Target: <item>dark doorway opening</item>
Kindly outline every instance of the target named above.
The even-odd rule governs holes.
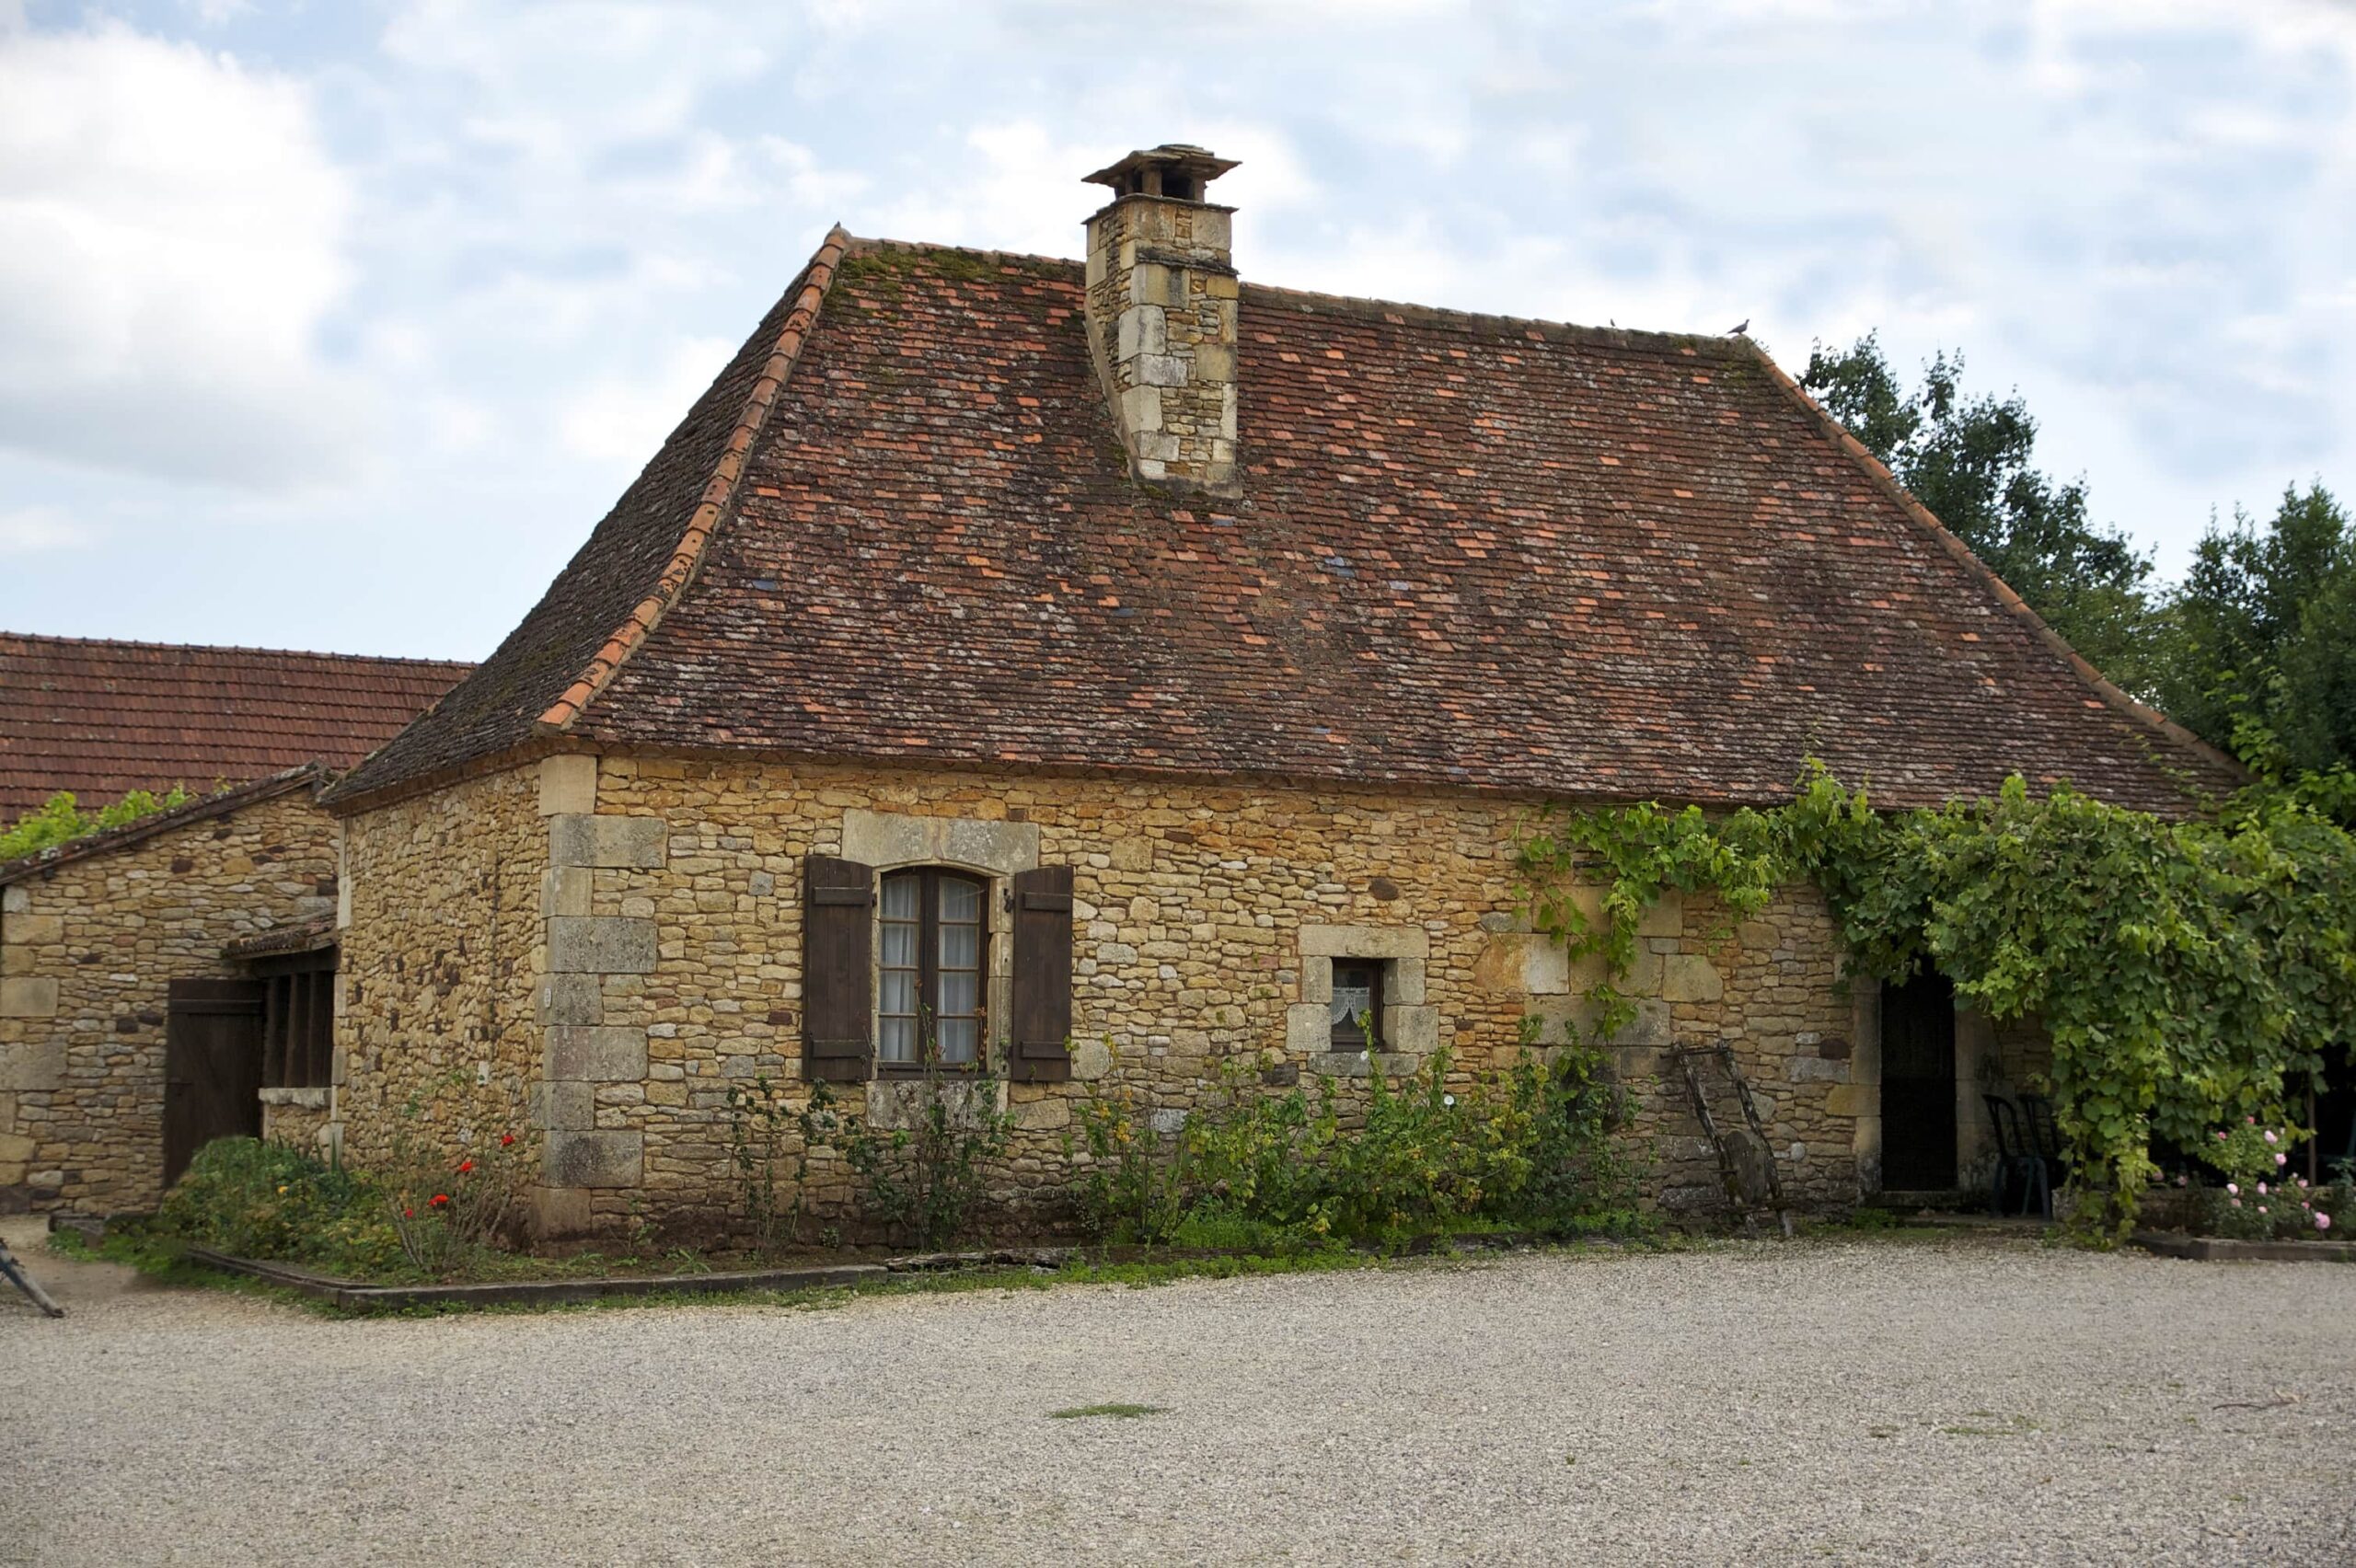
[[[267,986],[259,980],[176,979],[169,982],[166,1040],[166,1097],[164,1119],[164,1183],[167,1187],[184,1171],[196,1152],[215,1137],[260,1135],[260,1094],[263,1067],[262,1046]]]
[[[1955,1188],[1958,1179],[1956,1040],[1954,991],[1949,980],[1927,970],[1900,985],[1885,985],[1881,993],[1881,1070],[1882,1184],[1888,1191],[1942,1191]]]

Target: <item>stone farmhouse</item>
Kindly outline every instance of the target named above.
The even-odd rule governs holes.
[[[0,866],[0,1211],[61,1208],[109,1213],[149,1208],[202,1141],[231,1131],[312,1138],[327,1122],[339,827],[316,799],[326,779],[388,739],[469,667],[459,663],[0,635],[0,824],[65,790],[91,807],[141,788],[163,795],[178,784],[197,796],[183,806]]]
[[[1077,262],[830,235],[524,620],[485,663],[321,796],[342,833],[326,1134],[365,1158],[415,1113],[461,1138],[521,1123],[537,1136],[540,1233],[585,1234],[639,1219],[709,1228],[731,1205],[726,1097],[754,1078],[827,1084],[880,1124],[910,1113],[925,1054],[988,1071],[1018,1127],[1005,1196],[1047,1202],[1067,1183],[1074,1108],[1119,1089],[1175,1117],[1239,1057],[1276,1081],[1410,1069],[1444,1046],[1472,1074],[1576,1027],[1589,981],[1517,913],[1514,847],[1546,802],[1779,803],[1811,755],[1894,806],[1992,792],[2013,771],[2167,813],[2235,781],[2233,765],[2102,680],[1748,340],[1570,327],[1244,284],[1210,182],[1233,166],[1195,147],[1161,146],[1090,176],[1111,190]],[[1980,1151],[1982,1079],[2036,1070],[2040,1035],[1962,1013],[1934,976],[1891,991],[1843,984],[1838,938],[1814,890],[1798,886],[1733,930],[1705,907],[1656,907],[1632,975],[1639,1017],[1611,1046],[1669,1206],[1711,1202],[1716,1174],[1664,1052],[1724,1040],[1757,1090],[1771,1157],[1797,1201],[1836,1208],[1877,1189],[1946,1189]]]
[[[326,794],[346,834],[335,1116],[352,1146],[375,1146],[408,1105],[453,1118],[525,1117],[540,1136],[542,1232],[590,1232],[636,1215],[690,1223],[727,1205],[726,1090],[755,1078],[831,1083],[879,1123],[906,1115],[921,1053],[996,1069],[1018,1128],[1011,1196],[1057,1189],[1076,1104],[1121,1085],[1169,1114],[1197,1101],[1221,1059],[1268,1054],[1271,1078],[1409,1068],[1443,1045],[1468,1073],[1509,1060],[1529,1020],[1559,1042],[1589,980],[1516,915],[1513,847],[1542,801],[1780,802],[1810,755],[1897,806],[1991,792],[2013,770],[2167,813],[2235,779],[2231,764],[2102,680],[1747,340],[1566,327],[1244,284],[1208,182],[1233,166],[1195,147],[1161,146],[1089,177],[1111,189],[1077,262],[830,235],[538,603],[480,669]],[[1715,1178],[1660,1056],[1669,1043],[1729,1041],[1754,1085],[1786,1189],[1834,1207],[1878,1187],[1948,1188],[1979,1148],[1981,1078],[2035,1070],[2039,1035],[1961,1014],[1934,978],[1891,995],[1842,985],[1836,935],[1814,891],[1799,886],[1738,931],[1674,903],[1653,912],[1635,974],[1641,1017],[1614,1047],[1669,1204],[1703,1202]]]

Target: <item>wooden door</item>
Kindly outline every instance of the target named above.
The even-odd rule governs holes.
[[[169,982],[167,1028],[164,1180],[168,1188],[205,1143],[221,1136],[260,1136],[263,1031],[266,983],[251,980],[176,979]]]
[[[1955,1009],[1952,985],[1943,976],[1925,971],[1900,986],[1884,986],[1881,995],[1881,1055],[1882,1186],[1887,1191],[1938,1191],[1955,1188],[1958,1178]]]

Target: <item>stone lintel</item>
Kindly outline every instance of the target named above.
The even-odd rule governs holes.
[[[1304,957],[1370,959],[1427,959],[1429,952],[1429,934],[1420,926],[1383,927],[1344,925],[1302,924],[1299,932],[1299,950]]]
[[[880,868],[926,864],[953,865],[1006,877],[1039,867],[1040,830],[1036,824],[883,813],[855,807],[844,813],[842,854],[848,859]]]

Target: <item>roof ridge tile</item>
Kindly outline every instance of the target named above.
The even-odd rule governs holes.
[[[851,237],[838,223],[830,229],[805,272],[804,284],[743,409],[676,548],[651,592],[636,605],[571,686],[539,717],[535,727],[543,732],[567,731],[691,582],[717,525],[732,501],[752,449],[813,326]]]

